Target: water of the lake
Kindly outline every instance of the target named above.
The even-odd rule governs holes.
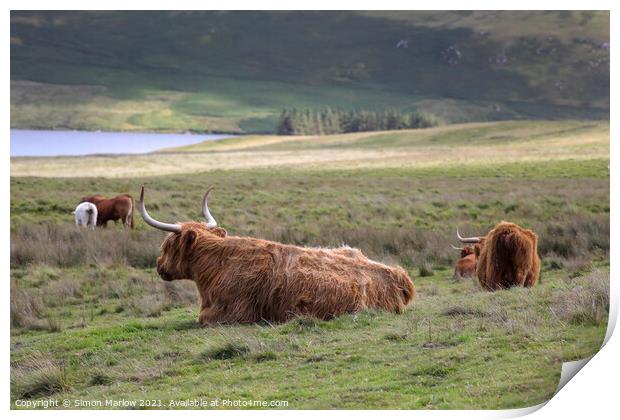
[[[41,130],[18,130],[12,129],[10,134],[11,156],[61,156],[99,154],[127,154],[146,153],[164,148],[188,145],[210,140],[216,140],[232,136],[231,135],[191,134],[134,133],[120,132],[55,131]]]

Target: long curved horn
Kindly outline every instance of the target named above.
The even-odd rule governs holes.
[[[145,222],[151,226],[161,230],[170,232],[179,233],[181,232],[181,228],[179,225],[160,222],[154,219],[150,216],[146,210],[144,202],[144,186],[142,186],[140,195],[139,208],[140,213]]]
[[[462,250],[465,248],[461,247],[457,247],[451,244],[450,245],[451,247],[456,250]]]
[[[203,214],[205,218],[207,221],[207,228],[213,228],[217,226],[217,222],[211,214],[208,207],[208,195],[210,191],[214,188],[214,186],[210,186],[206,192],[203,198],[202,206],[203,210]]]
[[[478,237],[461,237],[457,226],[457,238],[463,243],[478,243],[480,242],[480,238]]]

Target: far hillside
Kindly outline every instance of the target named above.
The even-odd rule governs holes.
[[[444,123],[524,119],[609,119],[609,13],[584,11],[466,12],[127,12],[51,12],[19,11],[11,13],[11,124],[12,128],[259,133],[274,133],[282,109],[394,110],[401,112],[426,112]]]

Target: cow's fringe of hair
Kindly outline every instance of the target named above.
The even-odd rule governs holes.
[[[537,282],[541,264],[537,251],[538,237],[533,231],[521,228],[517,224],[502,221],[484,238],[479,254],[477,265],[477,275],[481,285],[488,290],[493,290],[509,288],[515,286],[531,287]]]
[[[216,323],[249,323],[263,320],[281,322],[300,315],[309,315],[324,319],[369,308],[385,310],[400,313],[413,299],[416,292],[412,281],[402,267],[392,267],[370,260],[358,250],[347,247],[333,249],[319,248],[305,248],[252,238],[226,236],[226,231],[220,228],[207,229],[203,223],[188,222],[182,224],[181,233],[169,235],[162,245],[162,255],[158,263],[158,268],[175,274],[174,278],[186,277],[195,280],[202,300],[200,322],[204,325]]]

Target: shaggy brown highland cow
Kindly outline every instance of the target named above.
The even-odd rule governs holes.
[[[475,250],[477,261],[476,273],[480,283],[484,288],[491,291],[509,288],[515,286],[532,287],[538,280],[541,262],[537,252],[537,245],[538,237],[532,230],[524,229],[513,223],[502,221],[484,237],[478,237],[464,238],[460,236],[457,229],[457,236],[463,243],[473,243],[480,245]]]
[[[407,273],[401,267],[391,267],[370,260],[358,250],[346,247],[334,249],[308,248],[278,243],[254,238],[230,236],[216,222],[209,212],[206,193],[203,200],[203,213],[208,223],[190,222],[176,224],[162,223],[149,216],[144,205],[144,190],[142,187],[139,209],[146,223],[159,229],[171,232],[161,245],[161,255],[157,261],[157,271],[163,280],[190,279],[195,281],[201,297],[200,324],[207,325],[218,323],[251,323],[263,320],[281,322],[298,315],[311,315],[323,319],[371,308],[401,313],[415,296],[415,288]]]
[[[474,247],[467,246],[460,248],[452,246],[455,249],[460,250],[460,258],[456,262],[454,271],[453,278],[457,280],[461,280],[468,277],[474,277],[476,273],[476,261],[477,257],[475,252]],[[474,246],[479,248],[478,243]]]
[[[97,225],[99,226],[106,227],[108,221],[115,221],[120,220],[125,228],[134,228],[134,218],[135,200],[130,194],[122,194],[117,196],[107,199],[100,195],[87,196],[82,198],[80,202],[89,202],[95,204],[98,212]]]

